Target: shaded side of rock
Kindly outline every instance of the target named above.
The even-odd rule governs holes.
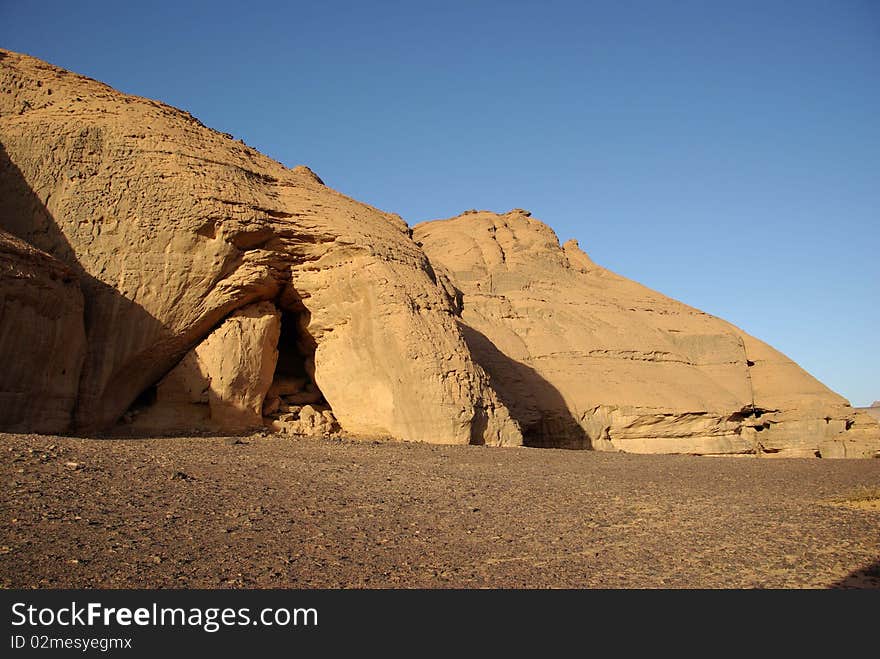
[[[69,268],[47,254],[0,230],[0,353],[3,363],[0,373],[0,430],[10,432],[64,433],[70,429],[77,394],[80,372],[85,355],[85,334],[83,322],[83,299],[75,273]],[[0,195],[5,192],[0,184]]]

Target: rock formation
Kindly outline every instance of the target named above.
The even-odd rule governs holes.
[[[272,384],[277,362],[280,333],[280,313],[273,303],[259,302],[237,310],[196,347],[189,351],[176,367],[157,384],[154,402],[148,389],[143,411],[134,408],[130,420],[140,429],[158,431],[198,429],[209,428],[234,432],[263,427],[263,402]]]
[[[279,344],[279,361],[300,361],[347,434],[454,443],[519,444],[520,433],[472,360],[425,256],[409,238],[409,229],[401,219],[345,197],[327,187],[307,168],[288,169],[226,135],[206,128],[190,115],[158,102],[121,94],[105,85],[20,54],[0,50],[0,228],[59,260],[78,277],[84,298],[85,354],[69,431],[88,432],[107,429],[235,311],[258,302],[270,302],[279,310],[282,337],[288,324],[300,328],[312,354],[297,354],[298,346]],[[36,368],[27,355],[3,354],[18,374]],[[10,417],[2,417],[0,425],[12,428]],[[223,365],[224,379],[236,379]]]
[[[330,189],[306,166],[289,169],[167,104],[131,96],[27,56],[0,50],[0,354],[6,367],[0,377],[0,430],[83,434],[122,427],[138,432],[239,431],[265,426],[279,432],[500,445],[531,445],[629,451],[844,456],[867,455],[880,448],[876,423],[814,380],[783,355],[726,323],[597,267],[572,241],[561,247],[551,229],[518,211],[501,216],[483,212],[409,228],[401,218],[358,202]]]
[[[72,270],[47,254],[0,230],[0,356],[3,366],[0,370],[0,418],[3,429],[15,432],[58,433],[68,428],[76,399],[79,376],[85,353],[85,334],[83,324],[83,299],[77,278]]]
[[[863,408],[856,408],[857,410],[862,412],[879,421],[880,421],[880,401],[874,401],[871,406]]]
[[[572,240],[561,246],[554,232],[525,211],[515,210],[503,215],[474,211],[452,219],[423,223],[414,228],[414,238],[423,248],[461,314],[461,327],[475,360],[490,374],[491,384],[519,422],[527,445],[657,453],[760,454],[787,456],[867,456],[880,448],[880,431],[865,415],[856,414],[845,400],[815,380],[784,355],[728,323],[687,306],[599,267]]]

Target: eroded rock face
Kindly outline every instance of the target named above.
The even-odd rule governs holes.
[[[260,427],[262,423],[262,410],[265,396],[272,383],[278,354],[277,346],[280,333],[280,312],[272,303],[263,302],[239,309],[194,349],[200,364],[205,364],[209,382],[208,400],[213,421],[221,427],[239,429]]]
[[[271,302],[260,302],[238,309],[185,356],[177,366],[158,383],[155,401],[133,420],[136,428],[146,430],[218,430],[234,432],[263,427],[263,402],[273,381],[278,354],[277,346],[280,334],[280,312]]]
[[[877,420],[880,421],[880,401],[874,401],[871,406],[863,408],[857,408],[860,412],[864,413]]]
[[[529,445],[635,451],[854,457],[871,455],[879,449],[878,426],[770,347],[730,325],[598,267],[572,241],[560,247],[555,233],[523,212],[479,213],[418,226],[414,238],[403,220],[334,192],[306,167],[289,169],[165,104],[119,93],[105,85],[28,57],[0,50],[0,229],[10,234],[2,244],[0,358],[15,366],[0,375],[0,429],[57,432],[105,430],[121,418],[150,431],[252,428],[262,423],[282,432],[392,438],[448,443],[521,444],[524,432]]]
[[[270,301],[283,311],[300,314],[314,347],[314,379],[346,433],[436,442],[519,443],[519,432],[471,359],[447,301],[403,220],[329,190],[307,167],[289,169],[221,133],[206,128],[189,115],[161,103],[122,94],[105,85],[16,53],[0,50],[0,227],[68,265],[79,277],[85,300],[86,355],[78,390],[73,428],[79,431],[103,430],[115,423],[137,397],[166,374],[215,327],[236,310],[256,302]]]
[[[83,324],[83,300],[76,275],[72,270],[47,254],[0,230],[0,355],[2,359],[0,370],[0,418],[2,429],[12,432],[59,433],[69,428],[77,393],[80,371],[85,355],[85,334]]]
[[[822,385],[784,355],[726,322],[689,307],[599,267],[572,240],[561,246],[550,228],[517,209],[504,215],[476,211],[451,219],[424,223],[414,227],[414,239],[422,246],[461,311],[462,330],[475,359],[490,374],[491,383],[521,425],[527,444],[654,453],[748,454],[791,456],[869,456],[880,447],[880,429],[863,415],[858,420],[848,402]]]

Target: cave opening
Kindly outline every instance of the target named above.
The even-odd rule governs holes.
[[[338,430],[338,425],[329,404],[317,384],[315,373],[315,360],[316,342],[307,329],[310,316],[307,310],[302,306],[293,309],[281,307],[281,325],[278,346],[278,356],[272,383],[266,395],[263,408],[263,415],[268,423],[276,429],[290,434],[313,435],[328,435]]]
[[[311,382],[312,378],[306,368],[306,359],[314,359],[314,346],[305,341],[305,333],[300,328],[300,314],[289,311],[281,311],[281,327],[278,348],[278,358],[274,377],[297,378]]]
[[[158,397],[158,387],[156,382],[143,390],[128,407],[122,415],[117,419],[117,423],[130,424],[137,417],[141,414],[147,411],[156,404]]]
[[[142,391],[131,404],[128,409],[135,414],[154,405],[157,400],[157,384],[154,383]]]

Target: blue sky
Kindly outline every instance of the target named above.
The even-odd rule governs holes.
[[[135,94],[159,99],[187,110],[212,127],[232,134],[288,165],[309,164],[332,188],[402,216],[411,224],[473,208],[503,211],[522,206],[553,227],[562,241],[574,237],[596,262],[664,293],[726,319],[780,349],[857,406],[880,398],[880,347],[877,343],[880,228],[880,2],[869,0],[730,1],[436,2],[237,2],[0,2],[0,46],[31,54]]]

